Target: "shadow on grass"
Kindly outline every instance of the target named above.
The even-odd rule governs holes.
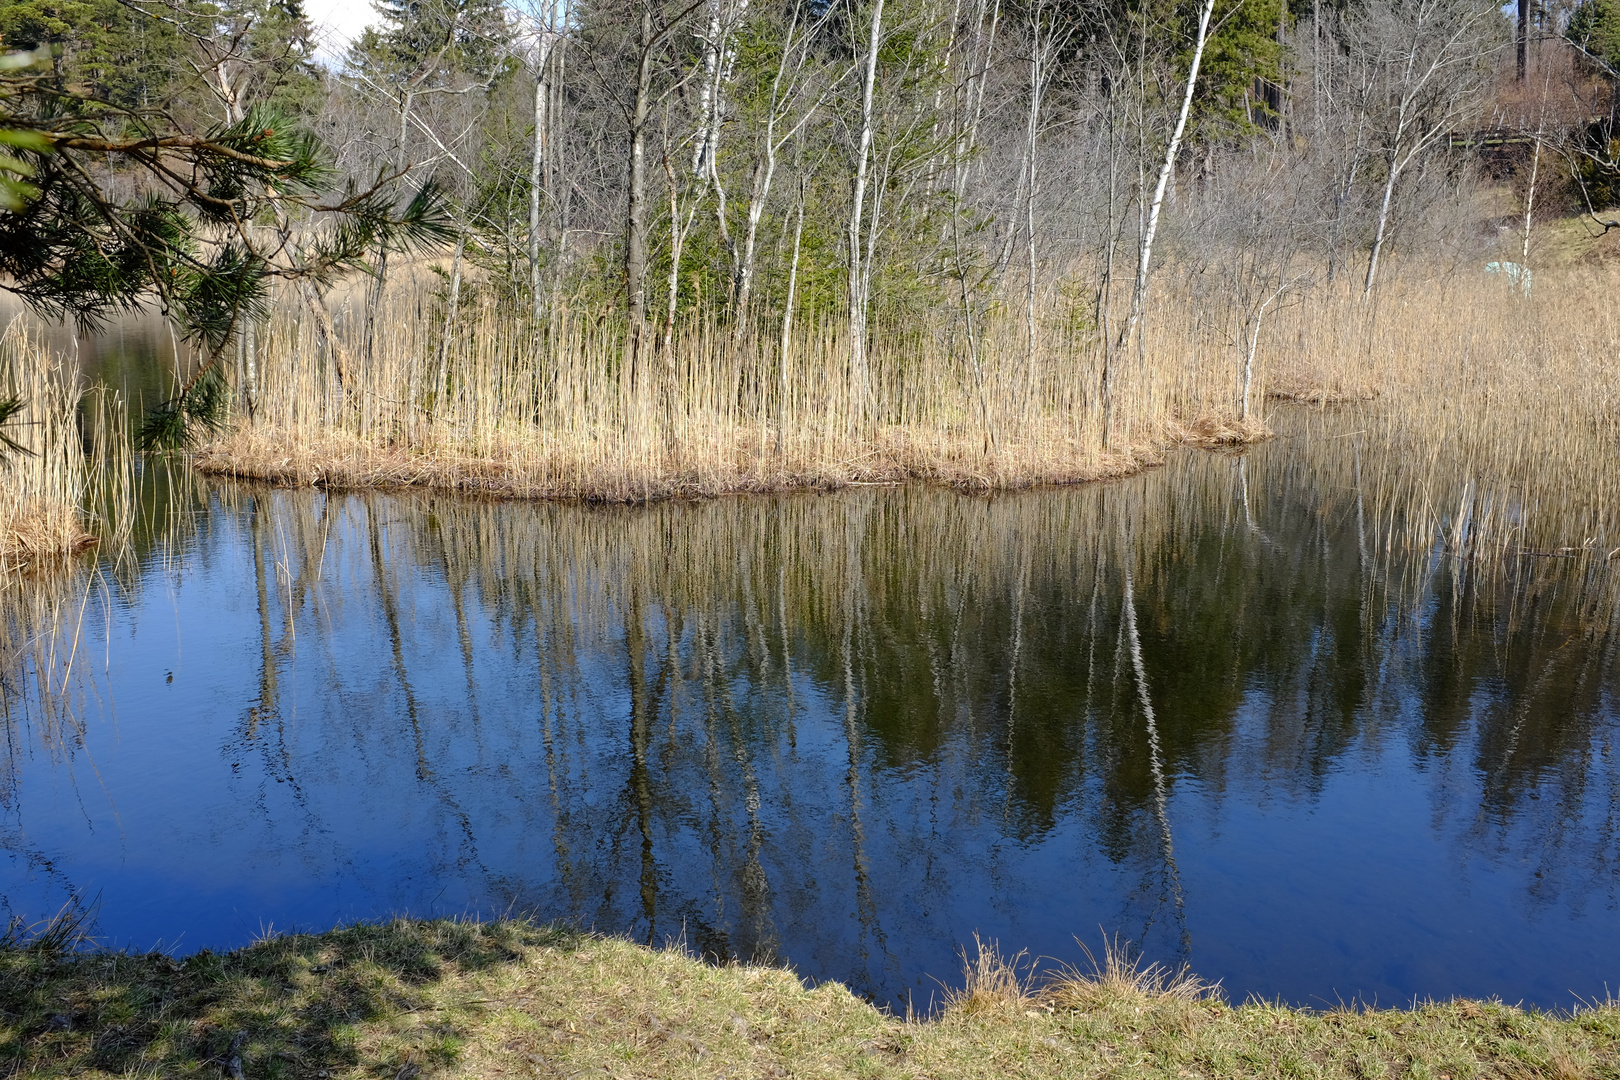
[[[586,939],[576,932],[514,920],[491,923],[398,920],[382,924],[362,924],[322,934],[281,936],[226,955],[203,951],[179,961],[166,955],[64,950],[62,940],[0,941],[0,1075],[244,1075],[267,1078],[332,1074],[360,1069],[377,1076],[408,1076],[454,1059],[465,1034],[468,1000],[455,991],[463,978],[522,961],[528,948],[572,949]],[[378,1039],[378,1031],[392,1028],[399,1037]]]

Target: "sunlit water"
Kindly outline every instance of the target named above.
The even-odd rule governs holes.
[[[1288,422],[1286,436],[1238,458],[1190,452],[1125,483],[984,497],[913,487],[611,509],[217,486],[143,542],[140,560],[62,585],[48,633],[41,585],[11,613],[0,787],[0,914],[37,920],[72,898],[95,903],[97,933],[124,948],[228,949],[267,933],[387,916],[524,913],[714,955],[771,960],[899,1007],[936,1002],[974,933],[1048,961],[1078,963],[1112,937],[1246,994],[1310,1004],[1472,995],[1568,1007],[1620,983],[1616,640],[1604,569],[1532,558],[1503,585],[1471,577],[1444,554],[1390,555],[1369,526],[1352,478],[1368,448],[1324,418]]]

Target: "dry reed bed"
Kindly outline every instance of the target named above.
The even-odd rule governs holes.
[[[1102,447],[1096,335],[1071,330],[1073,311],[1055,306],[1041,314],[1047,329],[1031,354],[1016,312],[993,319],[974,356],[943,327],[906,326],[876,333],[868,409],[846,375],[846,355],[834,330],[811,325],[795,335],[784,359],[773,340],[742,340],[706,322],[680,327],[667,358],[656,338],[633,378],[614,327],[566,315],[542,337],[492,303],[465,312],[445,349],[442,317],[420,285],[405,285],[386,295],[369,351],[356,318],[344,347],[353,370],[340,388],[326,351],[296,310],[281,311],[267,333],[252,421],[205,447],[196,460],[204,471],[284,483],[344,486],[420,486],[511,495],[619,501],[921,479],[978,490],[1118,477],[1160,459],[1166,447],[1184,442],[1233,445],[1265,435],[1261,424],[1236,418],[1232,366],[1198,323],[1156,325],[1150,357],[1210,356],[1209,363],[1156,362],[1127,380],[1117,400],[1118,431],[1111,449]]]
[[[89,504],[111,484],[114,490],[121,487],[130,462],[127,439],[120,439],[121,419],[109,426],[106,414],[122,411],[113,395],[93,393],[86,412],[95,418],[86,431],[79,422],[81,396],[74,371],[44,346],[40,336],[18,317],[0,334],[0,398],[17,402],[19,407],[0,429],[9,444],[0,449],[0,575],[69,555],[96,543],[98,537],[85,529],[96,510]],[[84,444],[87,435],[91,444],[89,457]]]
[[[76,368],[46,346],[43,334],[23,317],[16,317],[0,336],[0,399],[17,401],[17,411],[0,426],[0,433],[10,444],[0,448],[0,579],[55,564],[100,542],[117,547],[127,540],[134,507],[134,458],[126,408],[116,392],[100,388],[83,389]]]
[[[924,480],[983,490],[1118,477],[1161,460],[1172,445],[1241,446],[1270,432],[1257,407],[1243,420],[1237,387],[1242,358],[1231,313],[1212,310],[1169,271],[1162,280],[1143,355],[1121,358],[1114,442],[1103,447],[1099,336],[1070,308],[1055,304],[1041,311],[1039,344],[1030,352],[1019,312],[993,314],[975,351],[941,327],[909,325],[876,335],[869,413],[857,409],[836,331],[812,325],[797,333],[784,359],[773,342],[742,341],[707,323],[679,328],[667,363],[656,336],[637,378],[631,378],[613,327],[566,315],[541,337],[491,303],[463,311],[447,344],[435,297],[421,285],[404,285],[386,296],[369,351],[354,317],[345,346],[351,369],[342,388],[312,327],[292,308],[279,312],[265,335],[252,417],[196,455],[201,470],[237,477],[340,487],[414,487],[516,496],[637,502],[671,496]],[[1535,297],[1523,297],[1486,275],[1425,275],[1410,265],[1369,303],[1351,289],[1321,287],[1268,317],[1252,400],[1346,406],[1366,439],[1392,449],[1363,480],[1389,542],[1422,549],[1441,537],[1452,550],[1557,553],[1620,546],[1615,514],[1620,476],[1620,374],[1607,361],[1619,342],[1615,271],[1582,267],[1541,274]]]
[[[1372,544],[1425,549],[1437,543],[1453,553],[1501,559],[1563,557],[1620,560],[1620,371],[1612,359],[1620,353],[1620,267],[1580,266],[1538,275],[1535,296],[1527,297],[1489,277],[1408,281],[1385,291],[1370,305],[1351,295],[1319,299],[1282,312],[1274,326],[1271,389],[1292,399],[1342,405],[1342,433],[1380,451],[1362,454],[1354,479],[1376,524]]]

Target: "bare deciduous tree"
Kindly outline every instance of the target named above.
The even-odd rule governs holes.
[[[1348,46],[1366,59],[1360,105],[1385,172],[1362,292],[1370,294],[1375,285],[1400,182],[1409,168],[1475,112],[1492,71],[1492,62],[1501,45],[1501,23],[1494,5],[1477,0],[1368,0],[1348,30]]]

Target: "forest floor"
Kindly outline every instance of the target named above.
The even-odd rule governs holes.
[[[1039,989],[992,962],[931,1019],[905,1020],[870,1006],[836,983],[812,987],[776,967],[707,964],[686,953],[515,921],[486,923],[403,921],[273,938],[229,954],[139,955],[18,945],[0,946],[0,1075],[276,1077],[703,1077],[987,1077],[1410,1077],[1419,1079],[1620,1077],[1620,1003],[1609,1001],[1565,1015],[1467,999],[1400,1009],[1299,1010],[1256,1001],[1233,1006],[1206,986],[1159,977],[1068,981]]]

